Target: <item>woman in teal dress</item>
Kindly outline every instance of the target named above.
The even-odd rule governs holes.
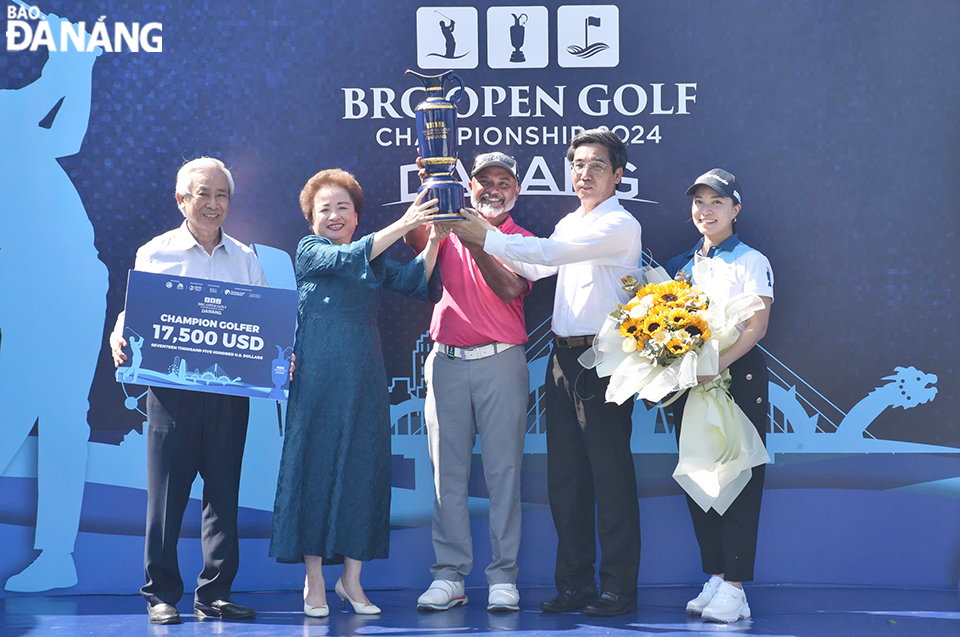
[[[295,348],[297,370],[290,388],[284,445],[278,479],[270,554],[282,563],[305,563],[304,612],[311,616],[327,616],[328,609],[321,565],[344,563],[344,571],[334,590],[360,614],[377,614],[381,610],[369,602],[359,582],[362,561],[388,557],[391,484],[391,440],[387,383],[377,322],[382,288],[426,301],[440,295],[428,293],[443,230],[435,226],[425,250],[406,266],[385,257],[383,251],[410,230],[432,221],[437,200],[422,202],[422,193],[400,219],[377,232],[352,240],[363,205],[363,192],[353,176],[337,168],[316,173],[306,184],[300,196],[301,207],[314,233],[300,240],[295,260],[299,297],[298,325]]]

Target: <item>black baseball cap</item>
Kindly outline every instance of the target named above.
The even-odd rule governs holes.
[[[704,185],[710,188],[724,196],[733,198],[737,204],[742,204],[742,192],[735,176],[731,173],[723,169],[715,168],[701,175],[686,191],[686,196],[692,196],[695,192],[698,186]]]
[[[517,161],[512,157],[500,152],[489,152],[477,156],[471,173],[471,177],[476,176],[478,172],[486,168],[493,166],[504,168],[514,176],[515,180],[519,183],[519,177]]]

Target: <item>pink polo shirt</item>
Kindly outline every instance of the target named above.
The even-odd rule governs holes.
[[[443,286],[442,299],[435,305],[430,327],[430,335],[435,342],[458,347],[472,347],[493,342],[521,345],[528,341],[524,320],[523,297],[530,292],[532,284],[528,284],[527,291],[509,303],[504,303],[486,283],[475,260],[456,235],[452,234],[440,245],[438,260]],[[509,215],[499,227],[500,231],[506,234],[535,235],[517,225]]]

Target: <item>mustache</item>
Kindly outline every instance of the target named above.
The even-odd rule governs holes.
[[[506,197],[498,195],[489,195],[478,198],[470,197],[475,208],[485,217],[498,216],[503,213],[512,210],[515,204],[515,199],[508,200]]]

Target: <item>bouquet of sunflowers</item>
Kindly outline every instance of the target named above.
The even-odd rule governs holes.
[[[692,267],[697,286],[682,272],[674,279],[670,279],[662,268],[647,268],[641,273],[639,281],[631,276],[622,278],[623,288],[629,295],[627,302],[616,307],[606,319],[591,348],[580,357],[583,367],[596,369],[598,376],[610,378],[605,397],[607,401],[622,404],[632,396],[656,403],[672,392],[688,389],[698,385],[698,376],[719,376],[719,355],[738,340],[741,325],[764,305],[759,296],[751,293],[730,294],[729,280],[736,275],[730,269],[734,266],[706,258]]]
[[[608,316],[593,345],[579,360],[586,368],[596,368],[599,377],[611,377],[605,400],[621,404],[633,395],[655,403],[671,392],[696,386],[698,374],[717,374],[720,345],[717,335],[723,332],[726,324],[722,303],[718,304],[700,287],[693,285],[683,271],[672,281],[661,268],[648,268],[642,273],[640,281],[631,276],[623,277],[623,289],[631,296],[626,303],[619,306]]]
[[[621,347],[625,353],[635,352],[660,366],[667,366],[690,351],[698,349],[711,335],[708,320],[709,300],[699,287],[691,284],[688,276],[681,270],[674,280],[644,285],[629,276],[623,279],[624,287],[633,297],[624,305],[618,306],[611,316],[616,322],[623,340]]]
[[[610,377],[605,400],[621,404],[633,396],[656,403],[672,392],[690,389],[684,409],[678,463],[672,476],[705,512],[712,508],[723,514],[749,480],[753,468],[770,460],[757,431],[729,395],[730,378],[728,369],[719,374],[719,354],[738,340],[740,324],[765,305],[757,295],[746,293],[729,296],[730,265],[704,259],[693,266],[694,286],[682,272],[672,281],[660,267],[643,271],[643,282],[625,276],[623,288],[631,297],[608,316],[593,345],[579,360],[584,367],[595,368],[600,377]],[[698,386],[698,376],[714,376],[711,382]]]

